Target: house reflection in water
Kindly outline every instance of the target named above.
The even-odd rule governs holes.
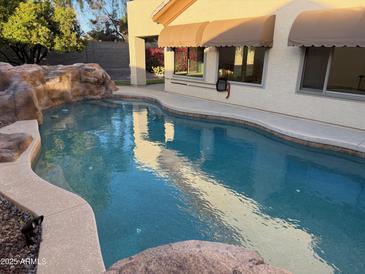
[[[250,181],[259,183],[254,183],[251,190],[254,194],[250,198],[232,188],[228,187],[218,178],[224,176],[224,171],[217,171],[216,175],[205,172],[204,168],[209,169],[209,165],[206,161],[218,161],[222,148],[215,146],[215,135],[224,134],[230,138],[240,138],[240,128],[227,126],[219,129],[215,124],[204,123],[204,127],[200,127],[198,122],[191,122],[187,120],[179,120],[179,128],[174,128],[174,123],[156,109],[135,105],[133,110],[134,150],[134,156],[141,168],[149,170],[159,176],[168,178],[169,182],[188,195],[193,214],[198,214],[200,219],[213,220],[225,229],[232,242],[258,251],[267,261],[289,269],[296,269],[298,273],[331,273],[335,270],[318,256],[316,249],[317,240],[315,236],[284,219],[273,217],[264,213],[257,201],[263,201],[279,191],[283,186],[271,182],[285,182],[286,174],[281,171],[286,169],[287,162],[286,153],[273,154],[268,158],[265,147],[255,145],[254,137],[258,134],[252,131],[252,138],[241,140],[246,149],[242,152],[249,156],[249,160],[242,158],[241,167],[238,171],[236,165],[234,171],[250,177]],[[260,172],[253,172],[256,161],[260,162],[261,167],[268,166],[274,164],[282,167],[273,173],[269,173],[264,170]],[[190,135],[200,135],[200,144],[190,143]],[[238,164],[233,162],[222,162],[222,168]],[[242,151],[237,151],[237,155],[231,155],[235,157],[241,157]],[[189,123],[189,128],[184,128],[184,123]],[[232,175],[238,178],[238,173]],[[304,269],[297,269],[300,265]],[[179,130],[179,134],[173,134]]]

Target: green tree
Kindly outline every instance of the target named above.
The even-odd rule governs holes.
[[[25,2],[22,0],[0,0],[0,22],[5,22],[19,4],[21,2]],[[1,24],[0,26],[1,28]]]
[[[94,28],[89,34],[92,38],[97,39],[96,37],[107,37],[106,41],[107,40],[117,40],[128,41],[127,11],[127,4],[128,0],[88,0],[88,4],[94,16],[90,21]]]
[[[120,39],[119,35],[116,33],[115,28],[111,25],[109,21],[101,21],[103,22],[98,22],[92,25],[95,27],[87,34],[94,40],[107,41],[119,41]]]
[[[8,61],[14,64],[35,63],[39,64],[47,55],[49,51],[65,52],[82,50],[85,44],[81,36],[80,28],[73,8],[62,0],[56,1],[39,1],[31,0],[27,2],[11,0],[14,4],[13,7],[19,2],[17,6],[13,11],[5,5],[7,9],[7,13],[0,21],[0,39],[3,45],[7,45],[17,56],[17,60],[12,60],[4,48],[0,49],[2,56],[5,56]],[[2,4],[0,9],[5,7]]]
[[[23,0],[0,0],[0,49],[6,46],[5,40],[1,39],[2,27],[3,23],[7,21],[9,17],[13,12],[19,4],[21,2],[23,2]],[[5,55],[1,50],[0,52],[0,58],[7,60],[5,61],[10,61],[7,55]]]

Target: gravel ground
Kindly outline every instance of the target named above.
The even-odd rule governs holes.
[[[0,128],[1,128],[9,124],[11,123],[6,123],[2,121],[0,121]],[[0,90],[0,92],[1,92],[1,91]]]
[[[34,236],[35,244],[27,247],[25,239],[21,231],[22,226],[29,220],[31,220],[33,216],[29,213],[19,209],[4,197],[0,195],[0,274],[11,273],[23,274],[28,273],[36,273],[37,267],[36,259],[38,258],[39,246],[41,239],[41,227],[37,228],[35,238]],[[38,262],[42,264],[42,261]]]

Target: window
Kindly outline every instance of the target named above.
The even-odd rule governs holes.
[[[304,71],[302,82],[302,87],[308,89],[319,90],[323,90],[325,78],[327,70],[327,65],[330,53],[330,50],[327,48],[321,48],[313,47],[307,49],[305,62],[304,67]]]
[[[333,52],[328,82],[327,89],[336,92],[349,93],[360,94],[365,95],[365,48],[335,48]]]
[[[248,83],[257,84],[262,84],[266,48],[262,47],[225,47],[219,48],[219,77],[228,79],[228,80]]]
[[[191,47],[189,48],[175,48],[175,52],[174,73],[176,75],[184,75],[196,77],[203,77],[204,67],[204,48],[200,47]]]
[[[365,48],[335,48],[311,47],[306,49],[306,52],[301,85],[301,90],[309,90],[324,94],[328,93],[333,94],[350,94],[365,95]]]

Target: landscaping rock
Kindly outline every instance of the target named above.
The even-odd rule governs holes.
[[[32,65],[12,66],[6,63],[0,63],[0,127],[18,120],[22,120],[37,119],[41,124],[43,119],[42,110],[68,102],[78,101],[85,99],[99,99],[110,95],[116,88],[114,83],[106,72],[97,64],[77,64],[65,66],[46,66]]]
[[[0,133],[0,163],[3,162],[8,162],[15,161],[28,147],[31,143],[33,138],[29,135],[22,133],[8,134],[4,134]]]
[[[41,238],[42,228],[38,226],[35,232],[34,243],[35,244],[27,246],[25,238],[21,231],[23,225],[34,217],[28,212],[21,210],[4,197],[0,195],[0,257],[1,261],[0,266],[0,273],[32,274],[37,272],[37,261]]]
[[[136,255],[120,261],[111,266],[106,273],[111,274],[124,273],[122,274],[135,273],[143,274],[152,273],[180,273],[201,274],[208,273],[212,274],[216,273],[223,274],[261,274],[265,273],[276,274],[288,274],[288,271],[265,264],[263,259],[257,253],[241,247],[219,243],[202,241],[185,241],[158,247],[146,250]]]

